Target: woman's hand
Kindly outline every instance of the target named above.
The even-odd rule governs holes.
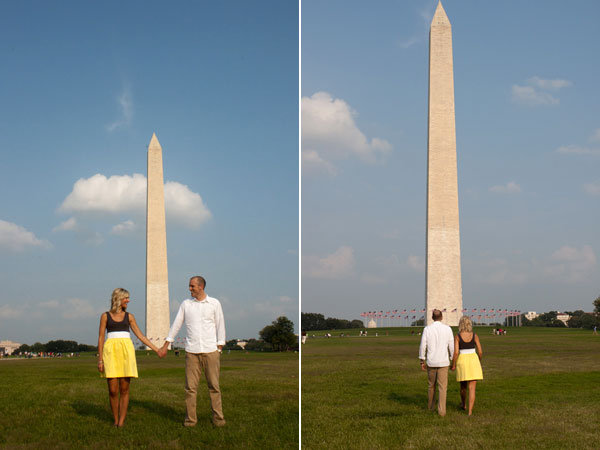
[[[104,372],[104,366],[103,361],[98,361],[98,370],[100,373]]]

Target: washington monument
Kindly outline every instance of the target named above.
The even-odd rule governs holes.
[[[445,324],[456,326],[462,313],[462,296],[457,173],[453,65],[451,25],[440,1],[439,2],[430,27],[428,145],[427,213],[426,252],[426,324],[432,323],[431,313],[433,309],[442,310]]]
[[[169,332],[170,324],[166,236],[162,151],[160,144],[155,134],[153,134],[148,149],[147,186],[146,261],[146,337],[161,346]]]

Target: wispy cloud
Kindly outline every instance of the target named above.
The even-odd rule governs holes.
[[[581,155],[600,155],[600,149],[595,149],[587,147],[584,147],[576,145],[565,145],[567,146],[562,146],[557,149],[556,153],[562,154]]]
[[[138,226],[131,220],[127,220],[114,226],[113,226],[111,230],[111,234],[123,236],[129,235],[138,231]]]
[[[47,241],[36,237],[35,234],[27,230],[23,227],[11,222],[0,220],[0,250],[3,249],[16,252],[20,252],[30,248],[36,248],[49,249],[53,246]]]
[[[388,141],[376,137],[369,140],[355,123],[356,112],[343,99],[336,99],[326,92],[318,92],[309,97],[303,97],[301,101],[302,111],[302,149],[303,173],[307,173],[316,169],[334,175],[336,171],[330,160],[343,159],[350,157],[357,157],[364,162],[371,163],[381,162],[386,155],[390,153],[392,148]]]
[[[596,267],[597,261],[595,253],[590,245],[585,245],[580,249],[569,246],[564,246],[555,251],[551,256],[549,264],[545,268],[545,274],[552,279],[568,283],[574,283],[589,280]]]
[[[504,185],[496,185],[489,188],[490,191],[493,192],[498,193],[513,194],[521,192],[521,188],[516,182],[512,181],[511,181]]]
[[[90,301],[76,298],[72,298],[65,301],[65,309],[62,314],[62,317],[66,319],[78,319],[89,318],[99,316],[103,312],[103,308],[95,308]]]
[[[548,91],[555,92],[565,87],[571,86],[572,82],[560,79],[543,79],[537,76],[529,78],[526,82],[526,85],[513,85],[511,89],[512,102],[528,106],[536,106],[555,105],[560,103],[560,100]]]
[[[0,319],[14,319],[23,316],[24,312],[24,308],[20,307],[14,307],[10,305],[0,305]]]
[[[565,145],[558,147],[555,151],[556,153],[568,155],[600,155],[600,148],[594,148],[573,144],[569,145]],[[593,144],[600,142],[600,128],[594,130],[587,140]]]
[[[79,227],[79,225],[75,217],[71,217],[65,221],[61,223],[57,226],[53,228],[52,232],[67,231],[76,231]]]
[[[129,85],[124,85],[122,92],[118,96],[116,100],[119,110],[119,116],[116,120],[111,123],[106,127],[109,132],[111,132],[121,128],[125,128],[130,126],[133,118],[133,101],[131,91]]]
[[[403,49],[409,48],[416,44],[427,42],[428,34],[431,22],[437,5],[437,1],[433,2],[429,0],[429,4],[416,11],[420,19],[420,24],[419,29],[412,36],[398,41],[398,45]]]
[[[340,279],[348,277],[353,274],[355,265],[354,251],[352,247],[346,246],[341,246],[334,253],[322,257],[313,255],[305,255],[302,259],[302,275],[309,278],[334,279]]]
[[[589,183],[583,185],[583,189],[587,194],[595,196],[600,196],[600,181],[598,181]]]

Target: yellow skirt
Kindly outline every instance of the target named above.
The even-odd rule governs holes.
[[[110,338],[105,341],[103,352],[104,371],[100,376],[107,378],[138,377],[137,367],[135,355],[135,350],[131,338]]]
[[[482,380],[483,378],[482,370],[478,355],[475,353],[461,353],[458,357],[456,365],[456,379],[458,382],[463,381]]]

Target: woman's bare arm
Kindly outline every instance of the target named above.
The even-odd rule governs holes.
[[[101,316],[99,328],[98,347],[98,368],[99,372],[103,372],[104,367],[103,366],[103,349],[105,337],[105,333],[107,321],[107,317],[105,316],[109,313],[103,313]]]
[[[456,366],[456,362],[458,358],[459,352],[459,342],[458,333],[454,338],[454,352],[451,366],[451,370],[454,370]]]
[[[475,333],[475,338],[476,350],[480,360],[482,359],[482,348],[478,337]]]
[[[142,334],[135,320],[135,318],[133,314],[129,313],[129,318],[130,326],[135,335],[137,336],[140,341],[149,347],[158,354],[159,354],[159,349],[149,340]]]

